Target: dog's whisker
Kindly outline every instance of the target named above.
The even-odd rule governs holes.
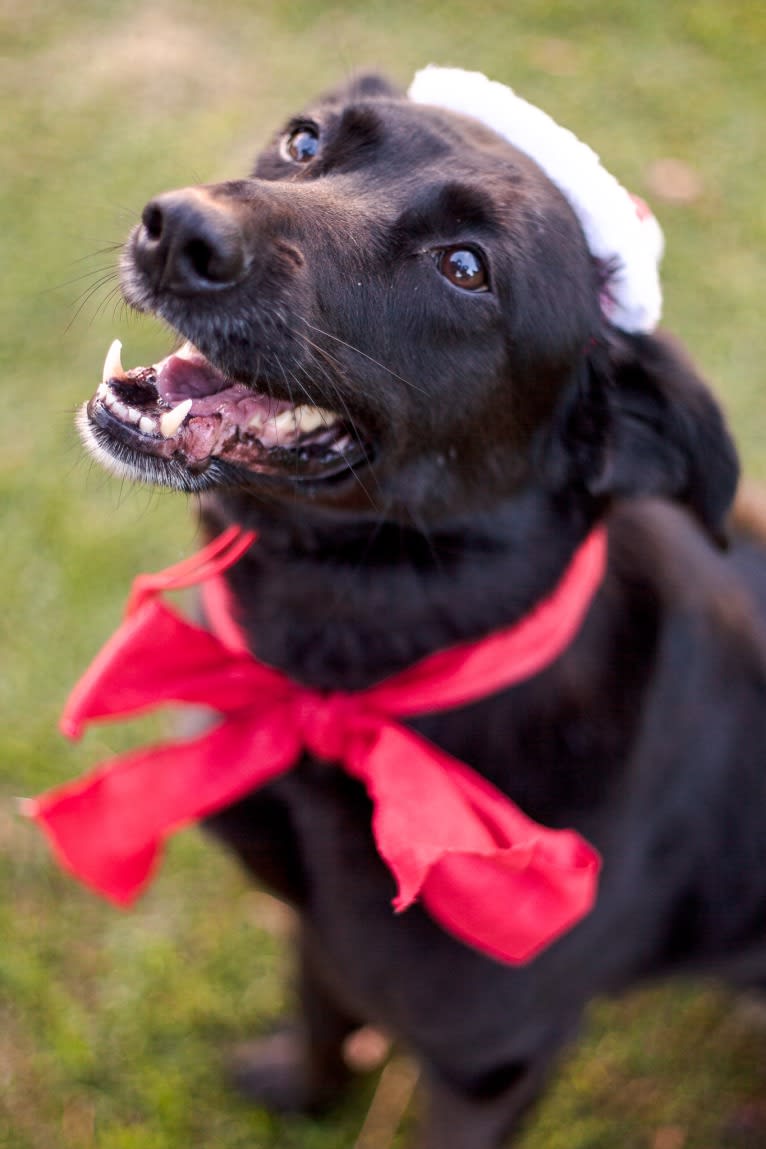
[[[77,303],[102,287],[114,281],[118,275],[115,269],[98,272],[99,277],[96,281],[88,285],[80,294],[74,302]]]
[[[295,385],[305,398],[308,404],[313,407],[316,406],[315,401],[303,383],[302,383],[293,369],[288,369],[288,372]],[[328,426],[328,416],[326,412],[322,411],[321,417],[323,425]],[[305,372],[305,368],[301,367],[299,369]]]
[[[57,291],[98,275],[104,275],[107,277],[116,277],[119,273],[117,268],[109,265],[105,265],[82,273],[67,280],[56,283],[43,289],[41,293],[46,294],[55,291]]]
[[[357,470],[351,462],[347,462],[348,469],[357,485],[363,492],[370,506],[374,507],[375,503],[367,487],[363,481]]]
[[[324,368],[323,370],[327,381],[333,393],[332,401],[337,403],[342,409],[341,413],[346,417],[347,425],[359,448],[362,456],[366,454],[366,447],[352,417],[347,404],[340,389]],[[370,494],[355,468],[349,464],[350,472],[367,497],[372,507],[374,504]],[[380,481],[373,467],[367,472],[371,474],[377,490],[381,491]],[[316,366],[321,367],[317,362]]]
[[[110,302],[114,301],[114,311],[120,303],[120,288],[119,284],[111,288],[102,300],[97,306],[93,316],[94,321],[100,314],[105,312]]]
[[[340,386],[332,371],[314,358],[311,366],[319,371],[323,382],[330,390],[329,401],[334,404],[338,403],[344,405],[344,412],[351,422],[349,412],[344,400]],[[295,332],[296,336],[301,339],[320,355],[322,350],[311,342],[306,336],[299,332]],[[299,364],[298,369],[306,375],[310,382],[314,381],[311,370],[304,364]],[[303,389],[312,404],[314,402],[305,387]],[[353,424],[352,429],[356,433]]]
[[[357,440],[360,449],[364,452],[364,446],[351,417],[342,395],[333,381],[332,388],[334,393],[332,399],[340,402],[347,419],[349,428]],[[348,467],[354,479],[360,487],[369,501],[371,506],[375,505],[370,494],[355,468],[349,462]],[[296,376],[291,372],[293,379],[313,407],[314,401],[304,385],[300,383]],[[327,377],[329,383],[329,376]]]
[[[336,342],[356,354],[361,356],[396,379],[412,389],[425,395],[429,394],[425,390],[402,376],[386,365],[355,346],[313,324],[303,316],[298,317],[310,328],[319,334]]]
[[[346,460],[346,465],[353,479],[363,492],[372,508],[375,504],[370,492],[362,479],[357,469],[350,460]],[[366,449],[362,439],[352,422],[345,403],[340,395],[338,397],[348,418],[348,426],[358,445],[362,456],[366,455]],[[373,469],[371,474],[379,490],[379,482]]]
[[[276,361],[282,375],[291,405],[295,408],[296,405],[293,396],[288,375],[281,360],[278,357]],[[294,477],[297,478],[299,474],[299,464],[297,456],[294,461]],[[276,425],[276,415],[275,417],[275,427]]]
[[[118,325],[122,323],[126,315],[127,309],[125,302],[120,293],[118,292],[117,297],[114,302],[112,313],[112,318],[115,324]]]
[[[90,287],[81,295],[79,304],[73,314],[66,326],[64,331],[69,332],[93,297],[101,290],[114,278],[111,274],[104,277]]]
[[[346,417],[349,427],[361,450],[364,451],[364,444],[361,436],[352,417],[347,403],[340,387],[330,370],[315,359],[313,364],[322,372],[323,378],[332,389],[332,401],[337,402],[342,408],[342,412]],[[298,332],[294,333],[317,353],[327,360],[333,368],[341,366],[327,352],[303,333]],[[375,475],[376,484],[379,489],[379,483]],[[307,373],[307,369],[303,367],[304,373]]]
[[[320,372],[320,377],[329,390],[328,398],[333,407],[338,406],[343,406],[343,397],[338,387],[328,371],[319,363],[315,361],[311,366]],[[299,364],[297,370],[303,373],[310,383],[316,383],[316,377],[313,371],[303,364]],[[295,377],[298,384],[310,403],[314,406],[314,400],[305,385]],[[356,429],[349,421],[349,428],[358,440],[359,439]],[[344,408],[343,414],[349,417],[348,409]],[[323,415],[323,420],[327,426],[327,416]]]
[[[124,240],[120,240],[107,243],[105,245],[95,248],[84,255],[76,258],[70,262],[74,265],[78,265],[102,255],[113,255],[121,252],[124,247]]]

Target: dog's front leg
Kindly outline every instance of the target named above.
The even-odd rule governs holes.
[[[553,1066],[562,1047],[571,1037],[577,1026],[573,1024],[565,1026],[532,1056],[525,1060],[498,1069],[471,1091],[449,1083],[432,1070],[427,1069],[422,1073],[420,1089],[422,1113],[420,1129],[413,1149],[502,1149],[517,1130],[523,1118],[545,1089]]]
[[[333,994],[314,947],[304,928],[300,934],[298,982],[301,1017],[294,1025],[286,1025],[270,1036],[243,1046],[235,1055],[231,1069],[231,1075],[236,1088],[254,1103],[273,1111],[287,1113],[318,1113],[332,1105],[341,1095],[351,1075],[343,1056],[344,1040],[364,1022],[346,1011]]]

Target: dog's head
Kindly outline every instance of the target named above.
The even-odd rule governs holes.
[[[120,473],[186,490],[226,488],[407,521],[434,522],[502,502],[530,483],[599,501],[613,495],[660,494],[686,501],[713,530],[729,504],[736,479],[736,457],[715,403],[688,363],[666,341],[617,331],[601,312],[606,269],[592,256],[570,203],[532,160],[481,123],[445,110],[412,102],[377,78],[364,76],[290,120],[258,158],[251,178],[167,192],[148,204],[123,253],[124,296],[136,309],[160,316],[183,340],[178,350],[154,366],[124,371],[115,355],[108,356],[103,382],[80,418],[87,444],[102,461]]]

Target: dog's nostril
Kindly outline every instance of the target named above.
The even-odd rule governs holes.
[[[226,281],[236,275],[239,268],[239,262],[234,258],[229,258],[229,253],[222,250],[215,250],[205,239],[197,238],[189,240],[183,251],[183,257],[187,260],[193,271],[200,279],[216,282]]]
[[[162,234],[163,216],[161,208],[153,202],[149,202],[144,209],[142,215],[142,221],[149,239],[156,241],[160,239]]]

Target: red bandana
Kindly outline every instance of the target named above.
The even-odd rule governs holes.
[[[252,658],[232,617],[219,609],[227,593],[220,573],[240,558],[256,536],[232,527],[200,553],[161,573],[136,578],[124,621],[74,689],[61,720],[64,733],[76,738],[90,721],[142,713],[164,702],[211,706],[223,720],[198,738],[167,743],[112,758],[87,775],[28,802],[26,812],[44,829],[62,866],[117,904],[130,904],[149,881],[164,839],[178,829],[233,802],[295,766],[304,751],[340,767],[363,783],[374,805],[372,828],[377,848],[398,883],[395,908],[400,912],[420,898],[430,914],[449,932],[494,958],[513,963],[526,961],[583,917],[594,903],[599,865],[598,854],[573,831],[548,829],[530,820],[505,796],[477,774],[396,720],[462,706],[537,674],[557,657],[575,637],[604,574],[606,549],[605,531],[596,529],[577,552],[555,591],[521,622],[475,643],[464,643],[433,655],[368,689],[354,693],[324,693],[308,689]],[[188,622],[161,599],[160,591],[201,583],[211,595],[216,635]]]

